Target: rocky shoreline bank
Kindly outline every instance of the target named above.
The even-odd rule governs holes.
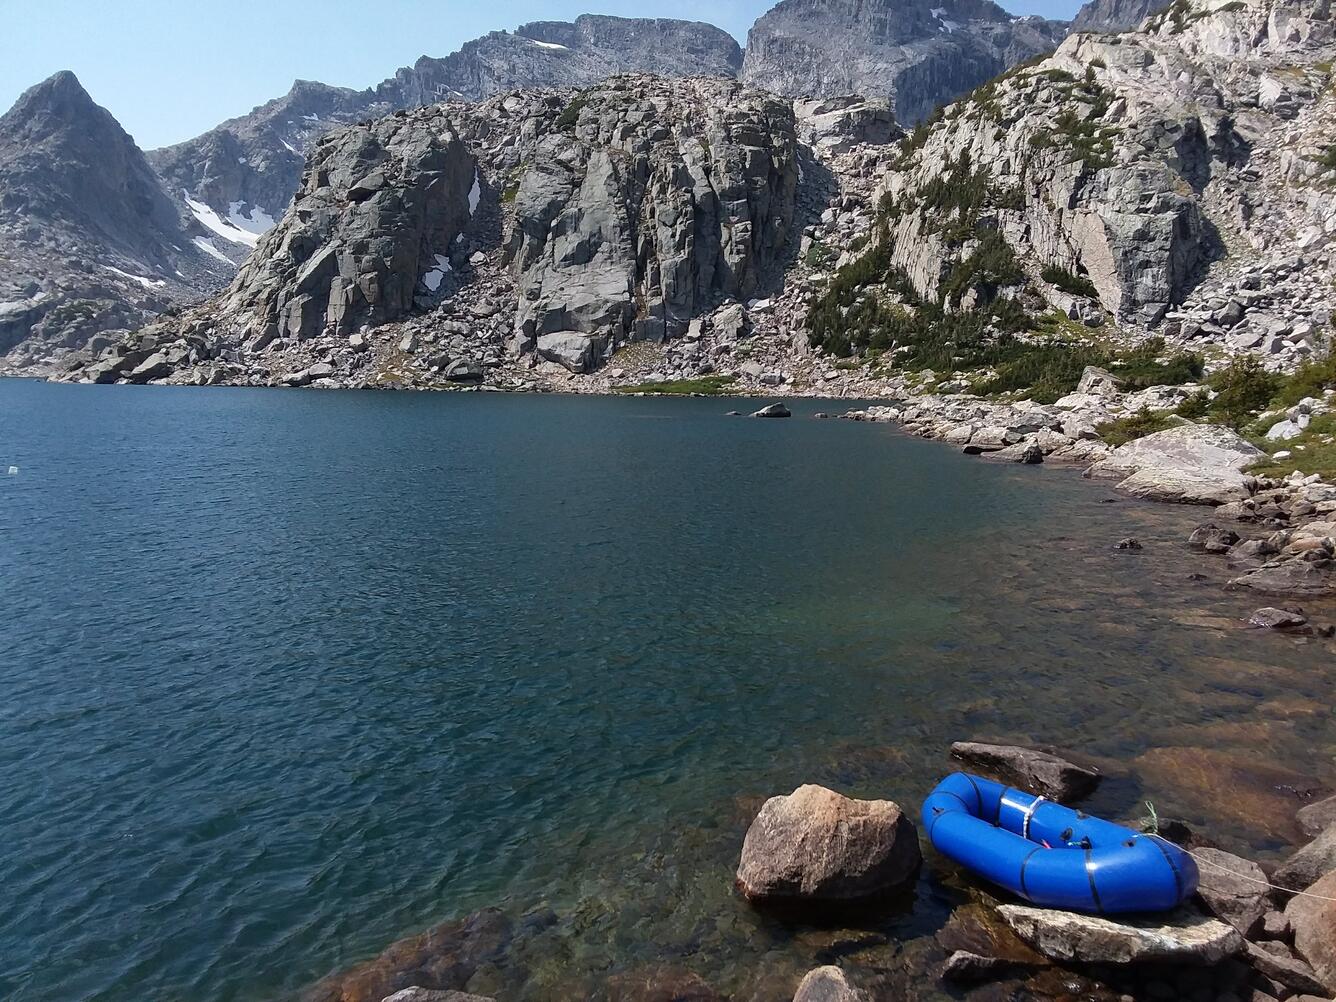
[[[637,1002],[753,1000],[757,1002],[866,1002],[909,999],[1085,999],[1097,1002],[1176,999],[1197,1002],[1307,1002],[1331,999],[1336,973],[1336,798],[1328,791],[1309,791],[1297,817],[1313,838],[1278,863],[1261,863],[1216,847],[1208,837],[1180,822],[1152,818],[1142,829],[1183,844],[1200,866],[1200,890],[1190,903],[1165,916],[1101,917],[1013,904],[927,847],[909,811],[890,800],[856,800],[811,783],[739,816],[736,891],[754,913],[823,944],[810,971],[765,975],[763,958],[754,983],[741,994],[725,994],[687,966],[665,961],[613,974],[566,997]],[[308,1002],[460,1002],[505,998],[503,969],[541,950],[535,945],[565,920],[541,907],[514,919],[492,908],[395,944],[373,960],[321,982],[306,995]],[[1047,748],[960,741],[942,766],[968,770],[1065,805],[1085,802],[1104,778],[1099,769]],[[930,934],[893,951],[868,916],[916,911],[944,893],[950,903]]]

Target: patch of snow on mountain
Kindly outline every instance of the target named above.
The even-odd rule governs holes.
[[[153,289],[165,286],[165,281],[161,280],[156,281],[149,278],[128,273],[112,266],[107,266],[103,265],[104,269],[121,277],[135,282],[147,289]]]
[[[545,42],[534,39],[528,40],[534,45],[545,49],[552,50],[569,51],[569,47],[561,44]]]
[[[203,237],[195,237],[193,241],[194,245],[202,251],[230,265],[236,266],[231,260],[214,246],[211,240]]]
[[[475,214],[479,206],[481,198],[481,193],[480,174],[478,169],[475,165],[475,176],[473,184],[468,196],[470,217]]]
[[[252,207],[249,213],[243,214],[240,210],[245,203],[240,201],[230,203],[227,223],[237,228],[258,236],[267,232],[275,226],[275,220],[259,206]]]
[[[433,293],[438,290],[445,275],[452,271],[452,267],[448,258],[437,254],[435,258],[436,267],[424,275],[422,280],[424,285]]]
[[[258,246],[259,234],[242,228],[222,218],[207,204],[191,198],[188,193],[184,193],[186,201],[193,215],[203,226],[229,241],[240,243],[252,248]],[[235,203],[238,207],[241,203]]]

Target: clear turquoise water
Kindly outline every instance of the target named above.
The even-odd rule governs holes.
[[[560,998],[611,973],[668,957],[736,993],[760,966],[798,969],[822,949],[812,938],[754,915],[728,887],[742,832],[759,798],[810,781],[914,804],[944,769],[947,743],[977,734],[1045,739],[1121,763],[1162,744],[1234,749],[1334,778],[1329,649],[1231,630],[1240,603],[1208,587],[1184,594],[1181,541],[1201,513],[1098,503],[1109,493],[1066,472],[984,464],[880,426],[806,420],[815,402],[786,423],[727,419],[728,401],[70,387],[3,380],[0,404],[0,476],[0,777],[0,996],[16,1001],[266,1000],[284,997],[435,922],[495,904],[516,915],[544,903],[560,917],[543,941],[496,975],[508,998]],[[1252,834],[1176,799],[1164,782],[1129,772],[1110,780],[1101,806],[1116,816],[1150,795],[1243,841]],[[891,941],[912,940],[940,924],[952,899],[929,866],[913,910],[879,920]],[[1132,531],[1149,544],[1141,558],[1111,551],[1110,542]]]

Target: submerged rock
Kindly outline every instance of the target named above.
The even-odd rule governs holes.
[[[983,774],[1048,799],[1065,803],[1089,796],[1099,784],[1101,776],[1097,771],[1077,765],[1047,750],[1017,746],[971,742],[956,742],[951,747],[951,756]]]
[[[793,1002],[867,1002],[868,995],[850,985],[844,973],[839,967],[825,966],[811,971],[804,977],[793,998]]]
[[[752,901],[837,902],[870,898],[902,888],[913,876],[922,860],[915,826],[897,804],[890,801],[857,801],[820,787],[807,784],[788,796],[773,797],[765,804],[747,832],[736,877],[737,887]]]
[[[398,992],[386,998],[383,1002],[496,1002],[490,998],[452,990],[436,990],[412,987]]]
[[[1264,629],[1288,630],[1305,627],[1308,622],[1306,617],[1300,613],[1268,607],[1256,611],[1250,616],[1248,621],[1250,625]]]
[[[1297,814],[1297,819],[1302,830],[1307,837],[1314,838],[1330,827],[1336,825],[1336,796],[1332,796],[1309,805],[1299,810]]]
[[[1121,964],[1147,962],[1165,962],[1211,965],[1240,953],[1244,947],[1243,936],[1232,926],[1186,907],[1168,915],[1131,919],[1118,919],[1016,905],[1003,905],[998,910],[1019,936],[1045,956],[1060,962]]]

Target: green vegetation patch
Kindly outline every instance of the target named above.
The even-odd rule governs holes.
[[[1290,458],[1283,460],[1266,459],[1250,468],[1249,472],[1268,477],[1281,478],[1297,469],[1308,475],[1316,473],[1328,480],[1336,476],[1336,414],[1316,415],[1301,435],[1282,443],[1269,442],[1261,443],[1262,447],[1271,451],[1290,451]]]
[[[589,97],[584,94],[578,94],[565,108],[555,122],[555,128],[559,131],[572,131],[577,124],[582,110],[589,102]]]
[[[1110,446],[1117,447],[1132,441],[1173,427],[1183,421],[1175,421],[1170,413],[1162,411],[1152,411],[1144,408],[1135,414],[1101,424],[1095,429]]]
[[[710,396],[723,394],[736,379],[734,375],[710,375],[697,378],[648,382],[636,385],[615,388],[615,392],[629,394],[640,393],[666,395],[687,395]]]
[[[1098,299],[1098,293],[1092,282],[1085,276],[1076,274],[1064,268],[1054,265],[1048,265],[1042,271],[1041,276],[1044,281],[1067,293],[1093,299]]]

